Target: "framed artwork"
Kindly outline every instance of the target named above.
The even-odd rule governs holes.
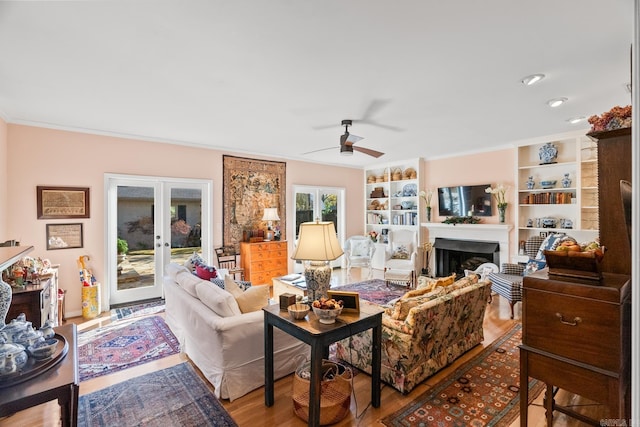
[[[545,238],[548,236],[548,232],[541,232],[539,233],[540,237]]]
[[[37,186],[37,219],[57,219],[86,218],[90,218],[90,196],[88,187],[57,187]]]
[[[265,208],[277,208],[280,220],[273,223],[273,227],[280,231],[280,240],[286,240],[286,163],[253,159],[224,155],[223,160],[223,246],[233,246],[239,253],[239,246],[246,232],[262,230],[267,230],[267,222],[262,220]]]
[[[343,312],[359,312],[359,292],[338,291],[328,290],[327,295],[329,299],[334,299],[337,301],[342,300],[344,305],[343,306]]]
[[[82,223],[75,223],[71,224],[47,224],[46,227],[47,250],[82,248],[83,246],[83,227]]]

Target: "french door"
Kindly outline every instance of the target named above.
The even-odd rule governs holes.
[[[314,221],[317,219],[321,221],[330,221],[334,223],[336,230],[338,240],[342,246],[345,240],[344,234],[345,230],[344,195],[345,188],[307,186],[303,185],[293,185],[295,208],[294,236],[296,245],[298,239],[300,224],[304,222]],[[342,264],[342,256],[336,260],[331,262],[331,267],[340,267]],[[304,270],[301,264],[295,263],[294,272],[300,272]]]
[[[107,215],[107,247],[106,257],[109,305],[120,304],[163,297],[162,283],[165,266],[171,262],[181,263],[195,252],[200,254],[204,259],[209,260],[211,253],[208,231],[211,223],[211,181],[118,175],[107,175],[105,180]],[[118,253],[124,247],[128,248],[125,254]]]

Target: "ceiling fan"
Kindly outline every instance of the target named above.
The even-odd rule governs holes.
[[[343,155],[353,155],[354,151],[360,152],[377,158],[385,154],[375,150],[352,145],[364,138],[350,133],[349,133],[348,129],[352,124],[352,120],[346,119],[341,121],[341,125],[345,127],[345,133],[340,136],[340,153]],[[308,152],[302,154],[309,154],[334,148],[335,147],[330,147]]]

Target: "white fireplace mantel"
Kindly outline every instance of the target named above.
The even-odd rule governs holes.
[[[442,238],[462,240],[485,241],[495,241],[499,243],[499,255],[500,259],[499,263],[509,262],[509,235],[514,225],[504,224],[458,224],[432,223],[423,223],[420,225],[427,230],[429,242],[433,244],[436,238]]]

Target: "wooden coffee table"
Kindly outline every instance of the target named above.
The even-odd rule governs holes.
[[[14,413],[52,400],[57,399],[61,409],[62,426],[76,426],[78,413],[79,378],[77,348],[77,330],[75,324],[69,324],[55,328],[56,333],[63,336],[67,340],[68,352],[60,362],[37,376],[24,382],[19,383],[15,386],[6,387],[0,390],[0,418]]]
[[[273,326],[278,328],[311,346],[311,369],[309,415],[308,426],[318,426],[320,421],[320,402],[321,368],[323,358],[327,358],[329,353],[329,345],[335,342],[371,328],[373,337],[372,356],[371,391],[372,407],[380,407],[380,395],[382,314],[383,310],[379,306],[361,300],[360,305],[360,312],[344,312],[339,316],[334,324],[323,324],[319,322],[316,316],[311,310],[303,320],[292,320],[286,310],[280,310],[279,305],[270,305],[263,308],[264,314],[265,372],[265,406],[272,406],[274,402],[274,369]]]

